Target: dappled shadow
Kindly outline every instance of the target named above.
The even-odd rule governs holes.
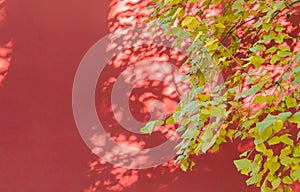
[[[117,0],[111,0],[110,5],[110,10],[107,18],[108,18],[109,29],[111,32],[116,30],[119,29],[124,29],[125,27],[134,26],[140,24],[141,24],[150,16],[151,12],[151,11],[146,8],[151,5],[153,1],[145,0],[121,0],[123,1]]]
[[[90,163],[93,177],[98,177],[89,188],[89,191],[173,191],[182,191],[182,186],[175,187],[177,182],[182,182],[186,185],[184,190],[195,191],[201,190],[216,191],[259,191],[253,187],[249,187],[245,188],[244,181],[245,177],[236,175],[232,160],[237,158],[237,154],[247,150],[253,146],[253,142],[249,140],[244,141],[239,141],[234,144],[228,144],[224,145],[215,157],[210,154],[196,158],[197,166],[193,172],[184,174],[170,161],[166,164],[154,168],[143,170],[136,170],[121,168],[110,166],[104,166],[105,163],[99,159]],[[113,109],[111,98],[105,95],[111,95],[113,84],[117,81],[117,77],[128,67],[136,62],[143,59],[147,59],[148,55],[159,58],[163,52],[152,47],[148,48],[143,47],[134,52],[131,48],[113,59],[110,64],[106,66],[105,71],[100,77],[97,87],[96,103],[100,120],[108,127],[107,132],[117,142],[129,145],[137,146],[143,148],[152,147],[165,141],[167,137],[157,132],[151,135],[138,135],[131,133],[137,130],[126,130],[121,126],[117,120],[127,115],[122,108]],[[146,81],[136,86],[129,98],[130,106],[130,111],[136,119],[142,122],[148,121],[151,117],[149,110],[149,104],[148,100],[158,99],[166,102],[173,106],[175,106],[179,99],[171,94],[164,94],[165,84],[153,81]],[[146,19],[149,13],[143,6],[151,4],[146,1],[121,1],[123,2],[112,1],[111,5],[112,9],[109,15],[109,25],[111,32],[129,26],[135,25]],[[299,21],[294,18],[295,14],[287,19],[285,11],[279,15],[278,20],[286,26],[286,31],[294,38],[286,42],[293,52],[299,49],[299,42],[295,40],[299,33]],[[270,78],[276,80],[282,72],[282,68],[276,68],[273,66],[265,66],[263,74],[270,74]],[[191,181],[186,181],[192,176],[198,178],[198,183],[202,187],[195,188]],[[215,178],[224,181],[223,185],[213,186],[210,179]],[[148,190],[142,187],[145,179],[154,187]],[[128,98],[124,95],[119,95],[119,99],[120,103],[126,103]],[[216,7],[216,10],[208,14],[217,14],[222,7]],[[220,160],[223,166],[226,162],[228,166],[220,168],[218,160]],[[239,178],[233,185],[228,184],[235,178]],[[230,173],[230,177],[221,177],[225,173]],[[140,60],[129,60],[138,56]],[[243,41],[246,45],[251,39]],[[139,70],[137,69],[130,72],[133,73]],[[205,162],[206,158],[211,160]],[[209,177],[204,178],[203,174]],[[245,83],[244,88],[248,88]],[[120,118],[116,117],[116,112]],[[163,170],[168,170],[165,174]],[[111,177],[102,177],[109,175]],[[175,109],[173,108],[166,113]],[[156,112],[160,112],[159,108]],[[136,51],[139,54],[135,55]]]
[[[124,1],[95,0],[84,2],[80,0],[43,1],[35,0],[10,0],[7,5],[7,23],[0,23],[1,43],[0,55],[10,62],[9,74],[0,90],[1,95],[0,116],[1,120],[0,139],[1,144],[0,151],[2,158],[0,162],[0,191],[9,191],[13,192],[26,191],[60,192],[73,191],[99,192],[122,191],[137,192],[141,191],[148,192],[211,191],[209,192],[230,191],[236,192],[245,191],[259,191],[252,187],[248,188],[244,182],[247,178],[239,174],[232,163],[233,159],[238,158],[239,152],[245,150],[251,143],[230,143],[223,145],[217,154],[200,155],[194,159],[197,165],[192,172],[184,173],[170,161],[156,167],[141,170],[116,167],[93,154],[83,141],[79,134],[73,118],[71,99],[74,76],[81,59],[92,44],[109,32],[139,23],[149,16],[147,11],[143,12],[150,1],[140,0]],[[128,67],[146,59],[163,58],[163,60],[155,59],[153,64],[158,61],[171,62],[179,67],[183,60],[176,53],[162,47],[141,46],[136,49],[129,47],[112,59],[99,78],[96,91],[95,101],[99,118],[113,140],[128,147],[149,148],[165,142],[172,134],[174,127],[163,127],[151,135],[143,135],[132,133],[133,130],[124,129],[117,120],[121,120],[126,125],[122,115],[114,118],[113,109],[122,113],[122,108],[118,106],[113,107],[109,96],[113,90],[113,86],[120,75],[127,77],[137,69],[130,68],[126,71]],[[137,120],[143,122],[148,121],[151,117],[158,118],[174,111],[174,107],[179,100],[179,96],[176,91],[176,87],[170,88],[170,84],[155,80],[148,80],[136,84],[129,97],[129,110]],[[164,108],[152,109],[150,114],[151,100],[160,100],[168,105]],[[14,52],[11,60],[11,38],[14,38]],[[94,137],[95,141],[101,146],[104,140],[100,138]],[[118,105],[126,101],[120,96]]]
[[[141,135],[138,130],[150,119],[163,119],[175,110],[176,106],[180,99],[178,87],[182,87],[177,81],[173,81],[177,87],[171,86],[169,82],[173,78],[177,78],[172,69],[167,67],[164,62],[171,63],[179,68],[186,59],[181,53],[163,46],[145,45],[134,47],[127,47],[144,35],[130,30],[125,32],[130,38],[125,38],[118,44],[112,47],[118,47],[119,52],[106,65],[98,79],[95,102],[99,119],[110,138],[120,145],[141,149],[151,148],[164,143],[171,137],[175,127],[162,126],[155,132],[150,135]],[[232,161],[237,158],[238,152],[236,145],[228,144],[221,148],[220,152],[216,155],[206,154],[195,158],[197,165],[192,173],[183,173],[178,166],[174,164],[172,159],[161,165],[146,169],[132,169],[111,165],[103,158],[96,159],[89,163],[90,169],[88,173],[89,185],[86,190],[87,192],[104,191],[156,191],[160,192],[169,191],[175,192],[184,190],[193,191],[241,191],[245,189],[244,177],[239,174],[234,167]],[[110,31],[120,30],[140,23],[150,15],[146,7],[151,1],[129,1],[111,1],[111,10],[108,15]],[[126,161],[131,154],[116,149],[115,152],[108,151],[106,135],[91,134],[90,138],[94,152],[100,156],[109,156],[110,161],[114,160],[118,162],[124,160],[125,167],[137,163],[147,163],[148,159],[144,158],[147,154],[137,153],[141,158],[139,162]],[[153,79],[147,79],[152,74],[161,74],[161,78]],[[155,105],[156,109],[151,110],[151,103],[158,100],[162,103]],[[135,124],[131,124],[132,118],[141,123],[139,128]],[[258,191],[250,187],[247,191]],[[127,106],[124,103],[128,103],[128,109],[123,109]],[[221,184],[215,184],[217,179]],[[160,108],[163,103],[165,107]]]
[[[11,60],[11,56],[12,52],[13,44],[12,38],[10,33],[11,33],[8,25],[6,21],[6,4],[5,0],[1,0],[0,3],[0,86],[1,86],[4,80],[7,75]]]

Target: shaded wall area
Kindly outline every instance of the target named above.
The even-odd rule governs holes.
[[[13,48],[13,42],[11,34],[10,35],[9,25],[6,19],[6,14],[7,16],[6,9],[6,2],[5,0],[1,0],[0,3],[0,86],[1,86],[4,80],[7,75],[11,60],[11,55]]]

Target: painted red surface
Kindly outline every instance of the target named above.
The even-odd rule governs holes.
[[[114,191],[137,192],[179,192],[184,191],[197,192],[201,191],[218,192],[244,192],[259,191],[251,187],[246,187],[245,182],[246,178],[238,173],[232,162],[238,157],[240,148],[246,143],[225,144],[218,154],[201,155],[196,159],[197,165],[193,172],[184,173],[174,167],[166,165],[144,170],[129,170],[112,166],[92,154],[79,135],[72,115],[72,86],[75,73],[81,59],[91,45],[110,31],[114,30],[111,19],[107,19],[111,8],[115,4],[109,0],[89,0],[85,1],[77,0],[70,1],[66,0],[9,0],[7,4],[7,25],[5,29],[14,39],[14,49],[9,74],[0,90],[0,192],[70,192],[91,191],[109,192]]]

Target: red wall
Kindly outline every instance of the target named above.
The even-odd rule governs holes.
[[[98,159],[97,155],[93,155],[84,143],[77,130],[72,113],[72,86],[75,73],[81,59],[91,45],[113,29],[108,27],[109,0],[25,0],[9,0],[7,4],[7,24],[5,29],[14,39],[14,50],[9,74],[0,90],[0,191],[11,192],[58,192],[95,191],[108,192],[112,191],[145,192],[178,192],[185,191],[196,192],[200,191],[223,192],[260,191],[250,187],[246,187],[245,182],[246,177],[240,175],[236,170],[232,161],[238,157],[238,150],[243,144],[225,144],[218,154],[201,155],[196,159],[197,165],[193,172],[184,173],[179,170],[164,166],[142,170],[131,170],[115,167]]]

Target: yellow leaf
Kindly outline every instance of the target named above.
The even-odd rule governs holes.
[[[289,118],[289,120],[288,121],[292,123],[297,123],[298,128],[300,128],[300,112],[295,112],[297,113],[293,114],[293,116]]]
[[[182,0],[167,0],[170,1],[170,5],[174,5],[178,4],[182,2]]]
[[[262,104],[266,101],[266,97],[264,96],[259,96],[255,97],[255,98],[253,102],[253,104]]]
[[[282,120],[278,120],[273,124],[272,128],[273,128],[275,133],[277,133],[281,130],[282,130],[284,123]]]
[[[265,59],[260,57],[261,56],[251,56],[249,59],[250,63],[251,63],[257,68],[259,68],[265,61]]]
[[[182,25],[183,27],[186,26],[190,29],[192,29],[196,27],[199,23],[198,19],[194,17],[190,16],[188,16],[182,21]]]
[[[217,23],[216,25],[215,23],[215,27],[220,28],[226,28],[226,26],[221,23]]]
[[[285,102],[287,107],[289,108],[293,108],[297,106],[297,102],[295,98],[290,97],[286,96],[288,97],[285,97]]]

